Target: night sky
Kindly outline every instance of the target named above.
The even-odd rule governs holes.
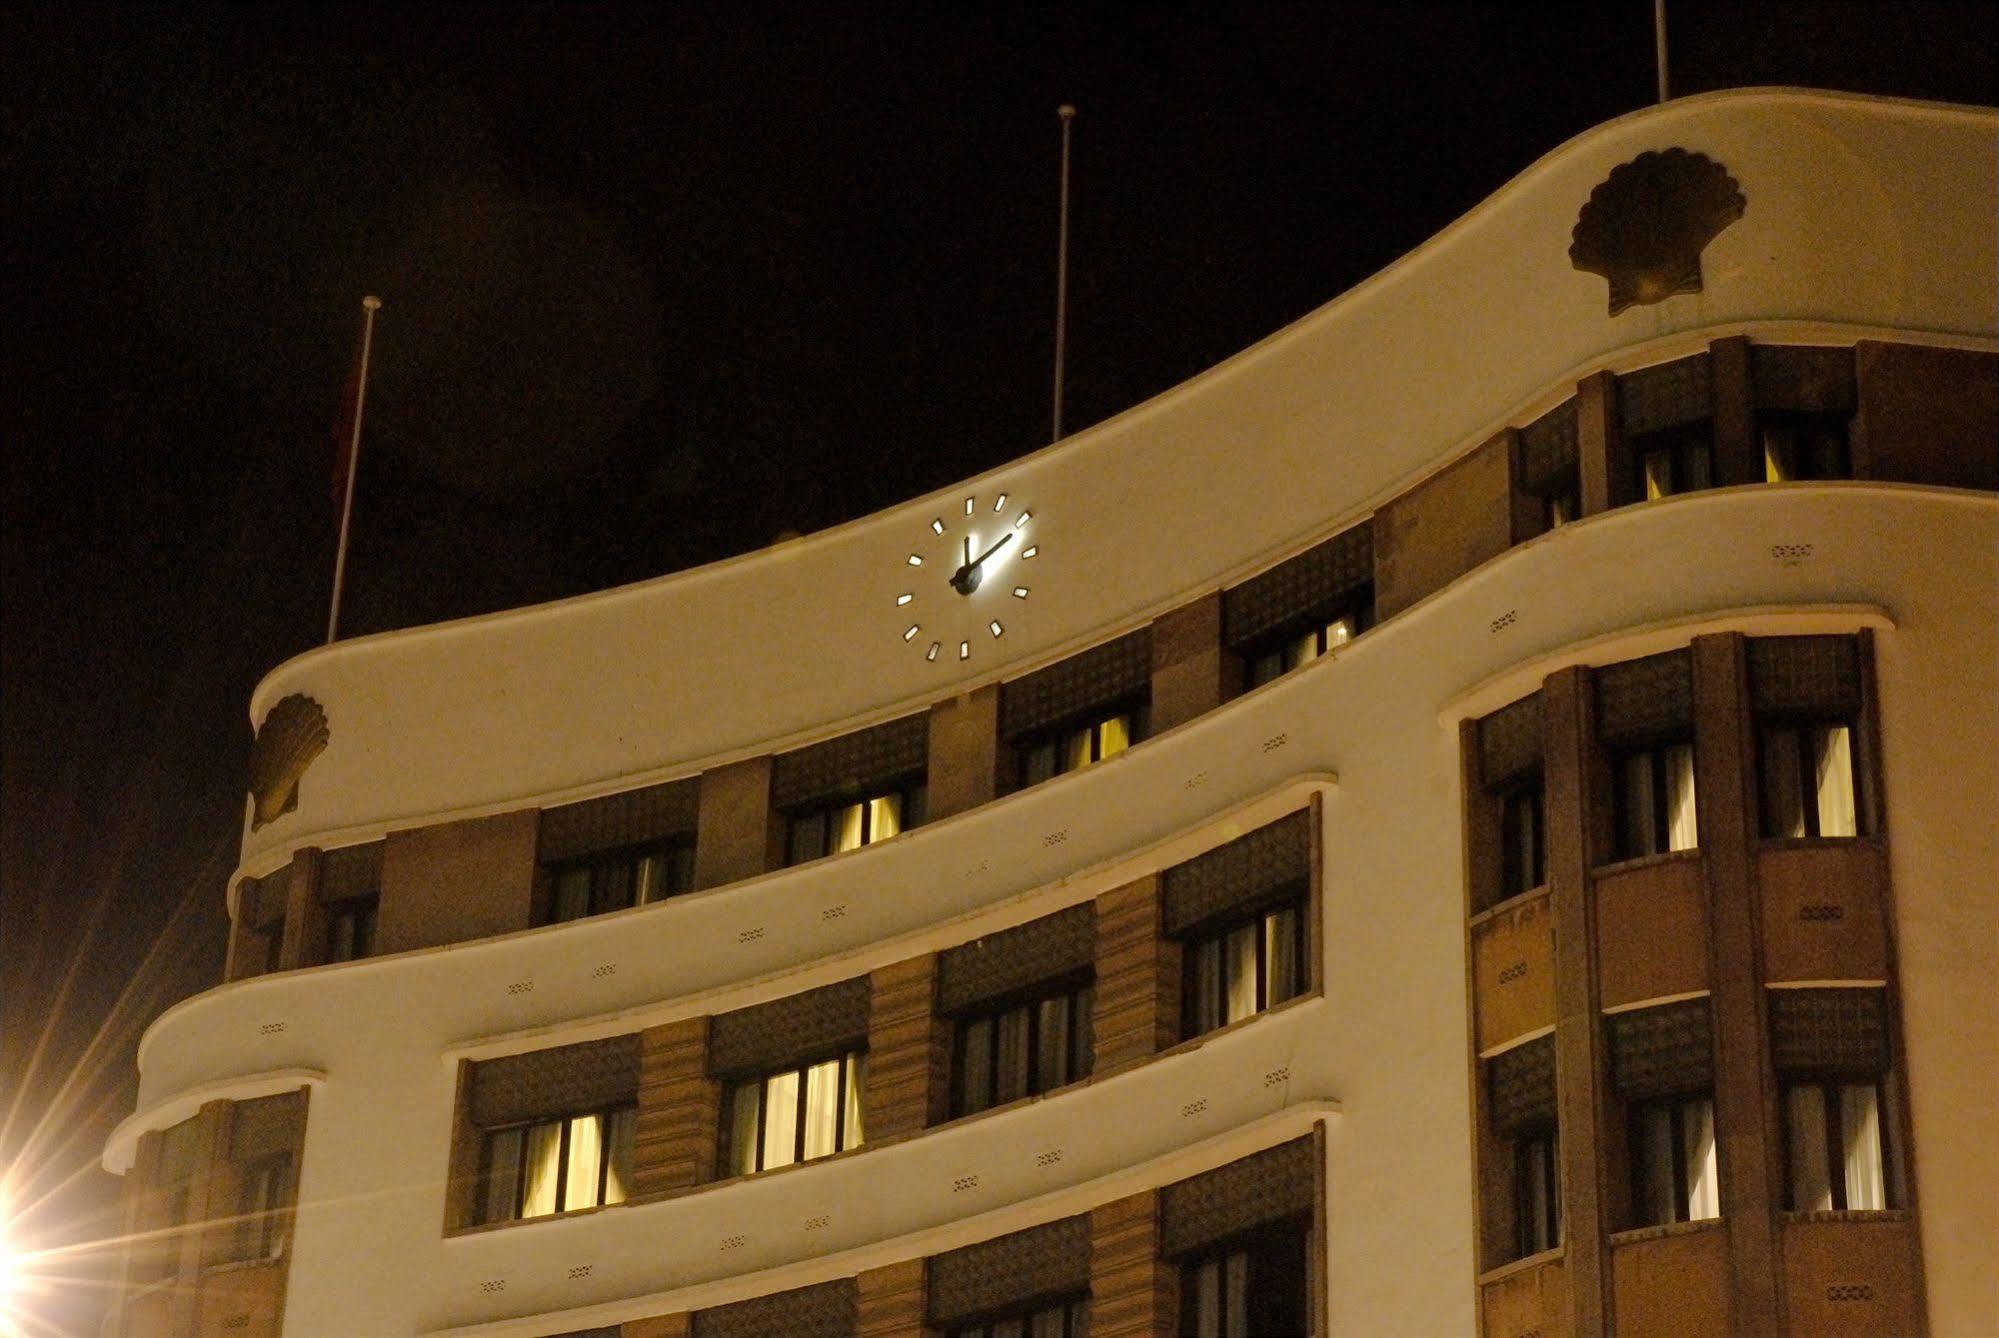
[[[1030,451],[1048,436],[1059,102],[1076,102],[1068,427],[1075,431],[1174,385],[1317,307],[1420,243],[1568,136],[1654,100],[1650,3],[1587,6],[1422,6],[1119,10],[726,6],[289,10],[50,7],[0,16],[6,298],[0,420],[5,476],[0,728],[0,1159],[25,1238],[41,1246],[116,1232],[115,1180],[92,1169],[109,1126],[132,1108],[136,1037],[161,1008],[219,980],[255,680],[323,637],[335,527],[335,430],[366,291],[381,295],[343,630],[365,633],[544,600],[679,570],[847,520]],[[1674,0],[1674,92],[1777,82],[1991,104],[1996,61],[1980,6],[1805,3],[1739,7]],[[104,1291],[86,1280],[38,1303],[56,1332],[93,1333]]]

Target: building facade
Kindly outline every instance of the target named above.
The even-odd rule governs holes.
[[[1999,1309],[1992,1265],[1999,909],[1999,287],[1999,116],[1980,110],[1760,89],[1682,100],[1605,125],[1554,151],[1436,239],[1352,292],[1181,388],[989,475],[830,531],[682,575],[545,606],[341,643],[295,658],[263,681],[226,983],[167,1012],[142,1043],[139,1107],[108,1143],[136,1243],[108,1334],[971,1338],[1315,1335],[1976,1334]]]

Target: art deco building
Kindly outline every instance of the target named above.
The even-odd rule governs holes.
[[[106,1147],[139,1239],[110,1335],[891,1338],[1975,1334],[1994,1316],[1999,932],[1999,340],[1995,340],[1995,113],[1816,93],[1753,91],[1680,100],[1603,126],[1554,151],[1427,245],[1335,302],[1151,403],[989,474],[845,526],[693,572],[554,604],[335,644],[276,668],[251,703],[259,732],[225,983],[168,1011],[144,1039],[140,1103]]]

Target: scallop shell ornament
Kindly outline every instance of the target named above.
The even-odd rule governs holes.
[[[283,697],[273,706],[255,735],[249,763],[249,787],[253,800],[252,831],[259,829],[296,808],[298,782],[311,763],[328,746],[330,731],[325,713],[318,701],[299,693]]]
[[[1709,242],[1746,212],[1746,197],[1723,165],[1702,154],[1677,147],[1647,152],[1617,167],[1592,192],[1575,222],[1569,256],[1576,270],[1603,275],[1609,285],[1609,314],[1614,317],[1633,305],[1655,304],[1675,295],[1702,290],[1701,254]]]

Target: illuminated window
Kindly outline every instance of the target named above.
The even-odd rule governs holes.
[[[789,818],[786,862],[795,864],[886,840],[923,821],[926,796],[926,787],[919,782],[896,790],[831,805],[796,811]]]
[[[1819,413],[1765,413],[1759,416],[1766,482],[1842,479],[1850,476],[1846,415]]]
[[[1888,1155],[1887,1104],[1880,1081],[1795,1081],[1784,1086],[1783,1107],[1788,1169],[1788,1207],[1794,1211],[1877,1210],[1900,1206],[1899,1186],[1894,1183],[1893,1162]]]
[[[379,897],[371,896],[364,898],[355,898],[333,903],[327,908],[327,935],[325,959],[329,964],[361,959],[373,954]]]
[[[1640,436],[1630,444],[1639,469],[1639,493],[1641,500],[1652,500],[1713,487],[1710,429],[1706,422]]]
[[[1545,880],[1545,845],[1542,783],[1538,775],[1507,790],[1500,798],[1501,839],[1501,899],[1516,896],[1542,886]]]
[[[1089,1331],[1089,1307],[1087,1299],[1076,1299],[1065,1303],[1043,1304],[1016,1309],[993,1317],[977,1325],[956,1327],[948,1330],[948,1338],[1087,1338]]]
[[[524,1219],[622,1202],[631,1190],[636,1108],[628,1105],[486,1131],[480,1221],[491,1222]]]
[[[788,1069],[731,1085],[726,1100],[727,1122],[725,1156],[728,1175],[742,1175],[818,1158],[861,1145],[863,1134],[861,1106],[866,1066],[865,1054],[851,1050],[842,1055]]]
[[[1184,1034],[1191,1038],[1250,1016],[1304,993],[1309,979],[1305,959],[1306,936],[1303,931],[1303,902],[1280,906],[1234,920],[1184,944]]]
[[[1762,834],[1767,838],[1850,837],[1863,834],[1855,771],[1854,732],[1849,723],[1829,721],[1797,721],[1763,725],[1760,731],[1759,769],[1762,806]]]
[[[1693,745],[1689,742],[1664,742],[1652,747],[1624,751],[1615,758],[1616,858],[1625,859],[1696,848],[1698,842]]]
[[[595,856],[556,866],[549,871],[552,885],[547,923],[559,923],[657,901],[693,889],[694,850],[691,841],[679,840]]]
[[[1325,622],[1316,622],[1269,641],[1246,657],[1249,687],[1260,686],[1322,655],[1346,645],[1367,626],[1365,607],[1357,605],[1353,609]]]
[[[1021,749],[1022,785],[1033,785],[1059,774],[1078,770],[1122,752],[1134,741],[1137,716],[1130,709],[1045,734],[1024,744]]]
[[[1310,1331],[1307,1244],[1309,1229],[1304,1221],[1274,1224],[1186,1262],[1181,1267],[1180,1338],[1305,1338]]]
[[[1556,1129],[1550,1125],[1516,1138],[1513,1144],[1514,1171],[1513,1186],[1516,1257],[1521,1258],[1555,1248],[1561,1241],[1561,1203]]]
[[[1720,1217],[1718,1160],[1712,1094],[1701,1093],[1635,1103],[1629,1108],[1633,1185],[1633,1208],[1641,1227]]]
[[[1093,988],[1084,985],[1059,989],[1011,1006],[961,1019],[957,1026],[953,1096],[953,1115],[965,1115],[1055,1089],[1089,1075],[1093,1058]]]

